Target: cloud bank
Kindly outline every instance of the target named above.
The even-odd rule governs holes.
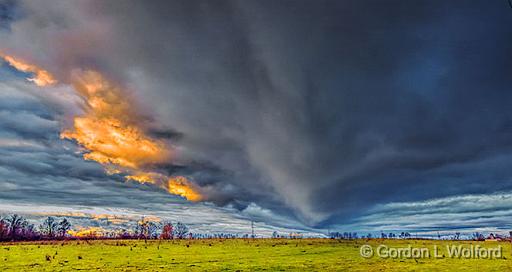
[[[292,217],[303,224],[320,228],[351,221],[379,204],[422,201],[427,199],[472,194],[485,194],[512,189],[509,152],[512,146],[512,116],[509,106],[512,101],[512,59],[510,53],[512,17],[506,3],[479,1],[452,3],[441,1],[390,2],[370,1],[347,2],[331,1],[256,1],[252,2],[170,1],[133,2],[88,0],[74,2],[56,0],[52,6],[30,0],[8,5],[16,16],[3,16],[0,34],[0,50],[41,66],[64,84],[53,88],[62,92],[72,80],[72,70],[87,69],[98,71],[121,85],[144,120],[145,128],[152,137],[171,142],[177,155],[172,161],[155,166],[160,174],[189,176],[211,201],[221,207],[227,205],[243,211],[255,203],[263,209]],[[2,162],[4,171],[14,171],[2,175],[6,187],[18,188],[17,175],[50,175],[67,172],[51,180],[66,179],[65,185],[87,190],[70,181],[68,172],[52,163],[70,164],[81,159],[77,154],[70,160],[54,158],[71,155],[61,149],[77,147],[56,138],[61,126],[69,127],[73,122],[64,118],[76,113],[77,98],[66,92],[67,99],[49,90],[42,93],[16,81],[3,88],[29,89],[34,95],[19,102],[0,102],[4,113],[1,133],[6,134],[1,151],[20,157],[14,162]],[[81,161],[71,177],[112,187],[121,186],[122,177],[106,177],[97,164]],[[51,155],[52,164],[30,152],[17,151],[43,147],[45,156]],[[31,120],[26,127],[15,120]],[[10,71],[3,77],[16,76],[16,71]],[[20,195],[24,190],[13,189],[13,194]],[[43,185],[29,190],[45,190]],[[16,96],[27,96],[25,91]]]

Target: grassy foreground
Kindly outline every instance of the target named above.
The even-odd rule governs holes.
[[[259,239],[253,240],[235,239],[228,240],[137,241],[123,240],[48,242],[18,243],[12,244],[4,243],[0,245],[0,271],[69,271],[73,270],[98,271],[265,271],[512,271],[512,260],[510,244],[505,242],[466,242],[411,240],[363,240],[343,241],[324,239],[306,239],[298,240],[276,239]],[[483,247],[494,247],[501,245],[503,249],[503,257],[498,259],[430,258],[413,259],[409,258],[385,259],[379,257],[363,258],[360,254],[360,246],[366,244],[376,248],[382,244],[392,247],[427,247],[431,250],[436,244],[446,256],[445,245],[460,244],[465,246],[476,245]]]

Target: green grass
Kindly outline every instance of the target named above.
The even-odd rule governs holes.
[[[97,271],[264,271],[512,271],[512,260],[510,244],[505,242],[467,242],[408,240],[365,240],[343,241],[320,239],[289,240],[285,239],[262,239],[250,240],[237,239],[231,240],[135,241],[79,241],[0,244],[0,271],[69,271],[74,270]],[[390,247],[427,247],[432,249],[434,244],[444,251],[446,244],[479,245],[485,247],[495,247],[499,245],[503,246],[503,259],[459,259],[455,258],[403,259],[384,259],[377,257],[366,259],[360,256],[359,249],[361,245],[368,244],[375,248],[383,243]]]

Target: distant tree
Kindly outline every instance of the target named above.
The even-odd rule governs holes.
[[[160,236],[160,239],[173,239],[174,237],[174,228],[173,224],[169,222],[169,223],[164,224],[162,228],[162,232]]]
[[[175,236],[179,239],[183,239],[189,231],[187,226],[183,223],[179,222],[178,221],[175,227]]]
[[[148,238],[148,221],[146,221],[143,219],[139,221],[136,227],[135,233],[136,233],[139,239],[144,239]]]
[[[115,238],[120,239],[128,239],[135,238],[125,229],[121,229],[117,234],[116,236],[115,234]]]
[[[71,229],[71,225],[69,221],[65,218],[58,223],[58,225],[57,230],[59,234],[60,237],[65,237],[67,232]]]
[[[484,235],[478,232],[475,232],[473,235],[473,240],[481,241],[485,240],[485,239]]]
[[[26,220],[22,217],[16,214],[14,214],[9,217],[6,220],[9,226],[9,235],[12,240],[16,240],[20,238],[21,237],[18,237],[20,231],[25,224],[27,224]]]
[[[460,232],[456,232],[455,235],[455,240],[460,240],[460,235],[461,233]]]
[[[9,230],[9,226],[7,222],[3,219],[0,219],[0,241],[3,241],[7,239],[8,238]]]
[[[274,231],[272,234],[272,238],[279,238],[279,235],[277,231]]]
[[[159,224],[158,224],[154,222],[149,222],[148,225],[148,237],[151,239],[156,239],[158,236],[157,231],[158,233],[159,228]]]
[[[51,217],[47,217],[40,226],[40,230],[43,235],[49,238],[54,238],[57,232],[58,226],[59,225],[55,219],[56,218]]]
[[[330,232],[329,235],[331,239],[340,239],[344,238],[343,234],[339,232]]]
[[[157,236],[158,225],[154,222],[148,221],[143,218],[138,223],[136,227],[135,233],[139,239],[149,239],[156,238]]]
[[[28,222],[26,221],[21,225],[23,225],[21,231],[21,236],[23,240],[36,240],[39,238],[39,234],[36,230],[34,225],[32,224],[28,224]]]

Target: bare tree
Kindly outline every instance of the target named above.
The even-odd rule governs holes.
[[[188,228],[184,223],[178,222],[175,227],[175,235],[178,239],[182,239],[185,238],[186,234],[189,232]]]
[[[160,239],[173,239],[174,237],[174,228],[173,224],[169,222],[163,225],[162,232],[160,236]]]
[[[23,240],[35,240],[39,238],[39,234],[36,230],[34,225],[32,224],[28,224],[27,220],[26,222],[25,220],[22,226],[20,235]]]
[[[158,237],[157,232],[159,228],[159,225],[157,223],[153,222],[149,221],[151,222],[148,222],[148,232],[147,230],[148,238],[150,239],[154,239]]]
[[[143,218],[142,220],[138,221],[135,229],[135,233],[139,239],[147,238],[147,220],[146,222]]]
[[[65,218],[58,223],[58,227],[57,229],[60,236],[61,237],[65,237],[67,232],[71,229],[71,225],[67,219]]]
[[[3,219],[0,219],[0,241],[6,240],[8,238],[9,230],[9,226],[7,222]]]
[[[143,217],[137,224],[135,232],[139,239],[150,239],[155,238],[157,237],[157,233],[158,227],[156,223],[150,221],[146,221]]]
[[[53,238],[55,235],[57,231],[58,224],[55,219],[56,218],[50,217],[46,218],[40,226],[41,235],[42,234],[50,238]]]
[[[26,222],[26,220],[22,217],[16,214],[14,214],[12,215],[6,219],[6,221],[9,225],[9,234],[11,239],[15,240],[19,238],[18,235],[20,230]]]

